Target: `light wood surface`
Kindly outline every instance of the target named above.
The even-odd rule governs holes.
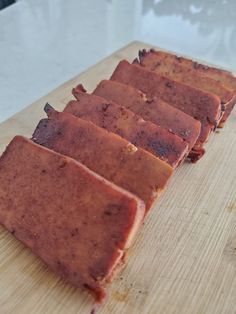
[[[145,313],[160,314],[166,313],[187,314],[194,313],[231,314],[236,313],[236,109],[231,115],[224,128],[212,135],[207,146],[207,152],[203,159],[194,165],[186,162],[177,170],[167,190],[152,209],[130,252],[127,265],[123,271],[110,286],[108,298],[98,313],[108,314],[112,313],[123,314]],[[48,269],[45,265],[17,240],[0,226],[0,313],[34,314],[89,313],[94,302],[87,293],[73,287],[66,283]],[[138,42],[134,42],[52,92],[0,125],[0,150],[2,151],[15,134],[30,136],[40,118],[44,117],[43,107],[46,101],[58,109],[63,109],[68,100],[73,98],[70,94],[72,87],[81,82],[90,92],[101,79],[109,78],[118,61],[125,58],[131,61],[137,54],[138,50],[149,46]]]

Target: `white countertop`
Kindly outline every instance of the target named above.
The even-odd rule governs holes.
[[[138,40],[181,53],[235,70],[236,66],[236,0],[230,0],[117,0],[22,0],[0,12],[0,121],[4,120],[61,84],[133,40]]]

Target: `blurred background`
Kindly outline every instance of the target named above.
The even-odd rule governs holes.
[[[24,0],[16,1],[0,0],[0,54],[0,90],[1,94],[0,109],[0,122],[32,102],[100,60],[133,40],[137,40],[197,58],[226,67],[232,70],[236,70],[236,60],[235,56],[236,42],[236,0],[230,0],[89,0]]]

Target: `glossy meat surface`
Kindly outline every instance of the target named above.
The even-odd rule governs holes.
[[[108,80],[102,80],[93,93],[124,106],[130,110],[141,116],[144,120],[153,122],[155,124],[167,129],[181,138],[188,143],[188,150],[190,151],[195,144],[199,136],[201,126],[200,122],[194,119],[190,116],[161,100],[156,98],[147,97],[146,95],[139,90],[129,85],[120,83],[120,82]]]
[[[127,108],[118,104],[100,97],[93,94],[92,95],[85,93],[80,85],[72,91],[79,102],[79,106],[72,102],[68,106],[65,110],[69,110],[68,107],[77,107],[77,116],[90,120],[97,125],[117,134],[126,139],[135,145],[146,150],[154,155],[170,164],[172,167],[176,167],[180,163],[181,163],[188,152],[188,145],[180,138],[164,128],[154,124],[149,121],[144,121],[143,118],[131,111]]]
[[[198,87],[204,89],[204,88],[210,92],[214,93],[221,98],[222,102],[226,104],[224,113],[220,122],[220,127],[222,127],[229,116],[236,102],[236,77],[231,73],[227,71],[209,66],[204,65],[192,60],[182,57],[177,56],[173,54],[161,51],[156,51],[152,49],[150,52],[144,51],[140,52],[140,58],[141,64],[146,66],[150,69],[155,69],[156,71],[167,72],[170,74],[170,66],[171,64],[174,71],[173,76],[174,79],[188,80],[190,75],[190,84],[197,84]],[[187,74],[186,79],[184,74]]]
[[[144,211],[143,202],[134,196],[104,179],[73,159],[63,156],[34,143],[30,140],[17,136],[10,143],[0,159],[0,223],[5,227],[44,261],[49,267],[71,283],[77,286],[88,289],[96,298],[99,302],[105,295],[105,284],[110,280],[117,265],[122,262],[124,251],[129,246],[143,219]]]
[[[220,100],[218,97],[183,84],[172,80],[163,76],[158,75],[151,71],[147,70],[142,66],[131,64],[124,60],[119,63],[111,78],[113,80],[130,85],[141,90],[142,92],[146,93],[148,97],[156,97],[165,101],[174,107],[179,109],[190,115],[201,122],[201,131],[197,142],[197,146],[201,147],[207,140],[211,132],[218,124],[221,117],[221,105]]]
[[[226,104],[232,99],[234,94],[232,90],[226,87],[219,82],[214,79],[205,76],[191,68],[186,67],[184,64],[178,62],[176,57],[172,58],[173,54],[171,56],[164,52],[151,50],[149,51],[143,50],[139,52],[139,61],[134,61],[134,63],[138,62],[147,69],[168,77],[172,79],[183,83],[217,95],[221,100],[221,104]]]
[[[33,140],[39,144],[43,145],[60,153],[71,157],[81,162],[90,169],[121,187],[136,195],[144,201],[147,211],[153,202],[165,187],[172,173],[172,169],[169,165],[145,151],[136,147],[129,142],[117,135],[107,131],[86,120],[83,120],[65,112],[58,112],[46,105],[49,118],[40,121],[33,135]]]

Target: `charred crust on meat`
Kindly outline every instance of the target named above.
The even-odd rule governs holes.
[[[105,112],[106,112],[110,105],[109,103],[103,103],[102,106],[102,111]]]
[[[222,102],[221,106],[221,110],[223,113],[226,109],[225,103],[224,105]]]
[[[138,58],[135,58],[132,63],[138,65],[140,65],[141,64]]]
[[[112,205],[107,206],[107,207],[104,212],[105,215],[109,216],[116,215],[121,211],[121,207],[120,206],[111,204]]]
[[[79,234],[79,230],[80,229],[76,228],[71,232],[71,237],[78,236]]]
[[[211,121],[209,117],[206,117],[206,119],[209,125],[210,124],[212,126],[212,130],[215,130],[217,128],[218,124],[219,123],[215,121]]]
[[[98,246],[98,242],[94,240],[91,240],[91,242],[93,246],[93,247],[97,247]]]
[[[153,103],[154,99],[150,97],[147,97],[146,99],[146,103],[149,104]]]
[[[42,132],[41,128],[42,128],[46,129],[48,126],[48,119],[44,119],[40,120],[32,136],[31,140],[35,141],[37,138],[37,137],[38,131],[39,133]],[[39,144],[41,144],[40,142]]]
[[[177,56],[176,54],[175,58],[180,64],[183,59],[181,56]]]
[[[166,160],[170,152],[177,152],[174,149],[173,145],[170,145],[161,141],[157,140],[153,140],[148,143],[148,146],[158,154],[162,159]]]
[[[196,69],[197,70],[198,69],[207,70],[210,68],[208,66],[201,64],[199,64],[199,63],[195,61],[194,63],[193,61],[193,65],[194,69]]]
[[[64,168],[67,164],[66,160],[65,162],[64,160],[58,167],[58,169],[60,169]]]
[[[73,97],[74,95],[76,98],[76,94],[79,93],[86,93],[87,91],[82,84],[79,84],[74,88],[72,90]]]
[[[205,149],[204,148],[200,148],[196,150],[193,149],[189,154],[188,157],[192,163],[196,163],[198,160],[202,158],[202,157],[205,153]]]
[[[166,87],[171,88],[173,87],[172,83],[168,81],[165,83]]]
[[[148,55],[148,51],[145,49],[141,49],[143,50],[139,50],[138,54],[140,58],[142,57],[146,57],[144,56]]]
[[[54,111],[56,110],[48,103],[46,103],[44,107],[45,114],[46,113],[48,116]]]

